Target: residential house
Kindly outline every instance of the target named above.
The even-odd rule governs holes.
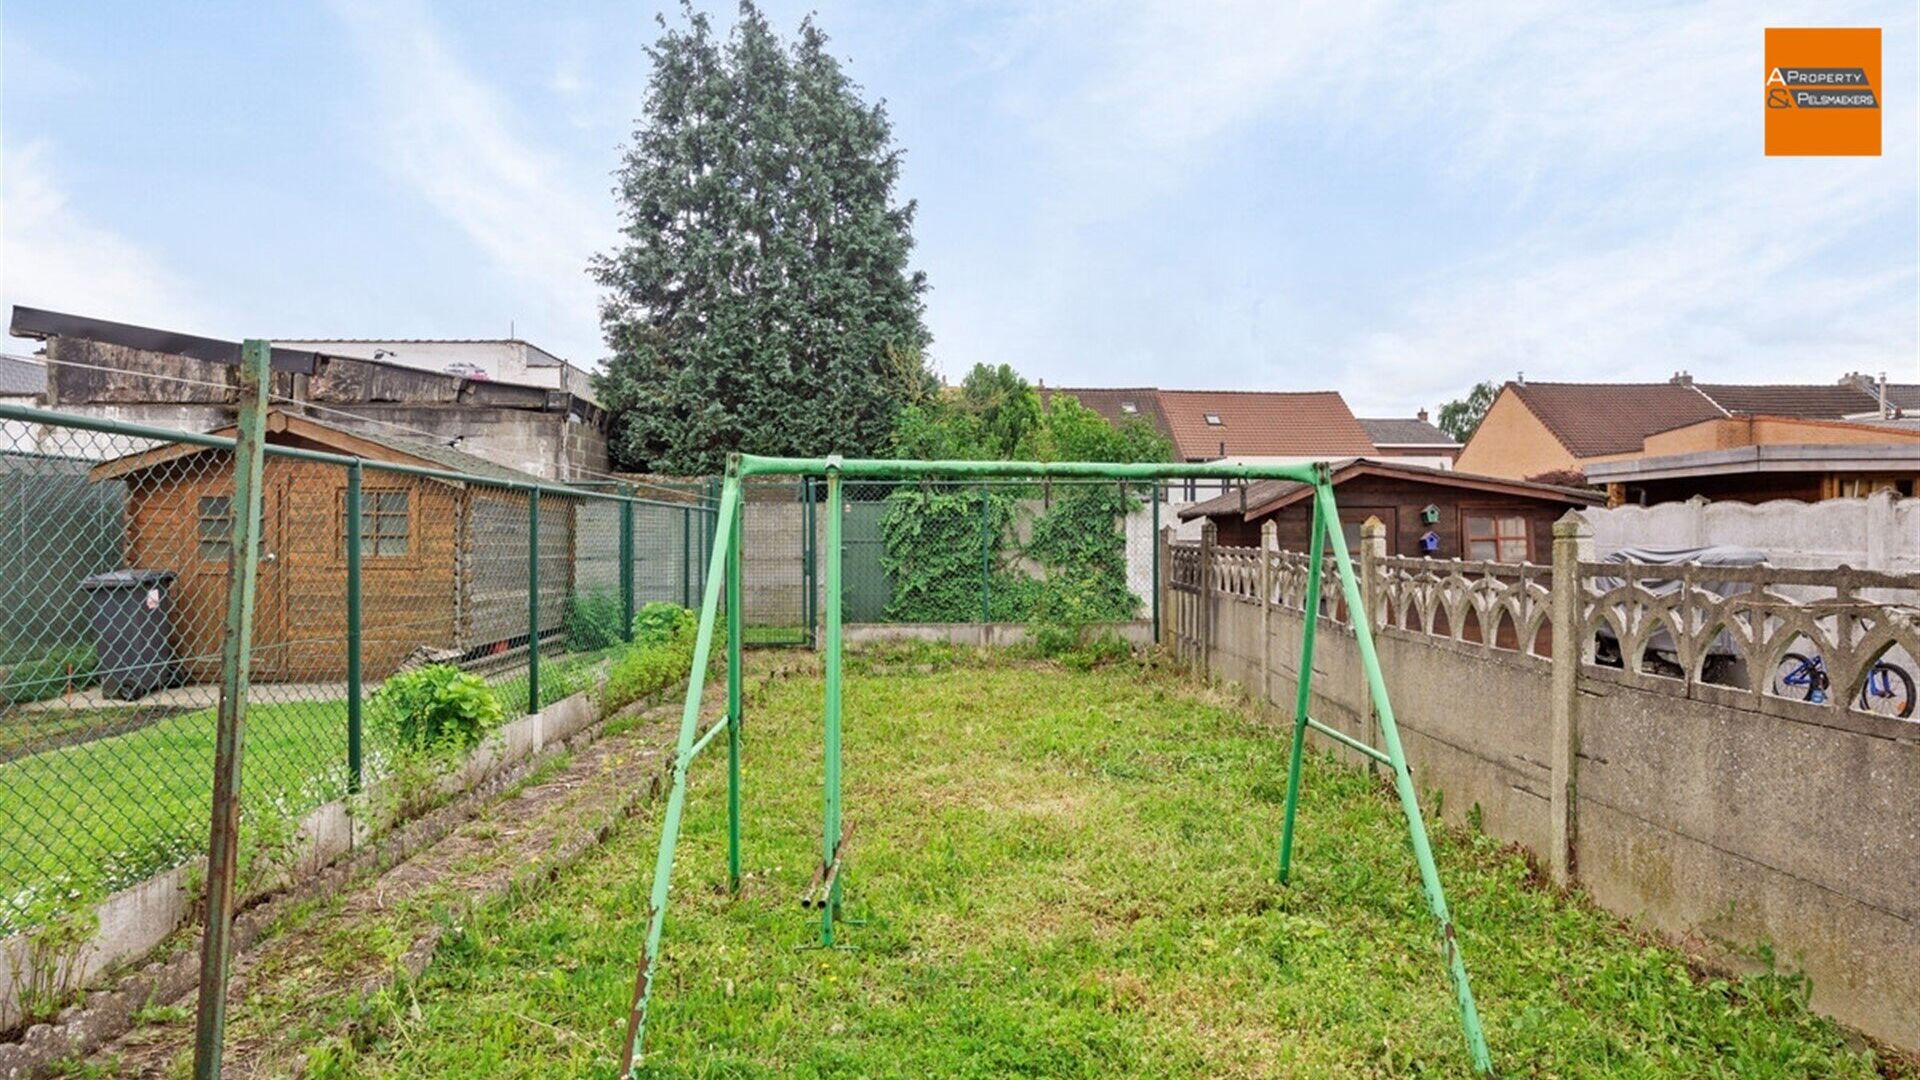
[[[405,366],[384,357],[344,355],[275,343],[276,366],[270,390],[281,407],[337,427],[453,449],[548,480],[568,482],[601,477],[609,466],[606,411],[575,388],[535,385]],[[10,323],[13,335],[41,339],[47,381],[41,403],[51,410],[188,431],[203,431],[230,423],[237,400],[236,368],[219,358],[238,353],[233,342],[18,306]],[[138,441],[102,437],[89,440],[88,452],[97,460],[141,447]],[[71,441],[71,435],[49,429],[44,438]],[[458,355],[457,343],[440,343],[450,348],[434,356]],[[481,349],[467,354],[485,360],[495,352]],[[49,453],[71,453],[70,447],[48,446]]]
[[[1141,388],[1042,388],[1043,398],[1067,393],[1117,424],[1137,417],[1153,424],[1171,440],[1177,461],[1288,464],[1374,454],[1374,444],[1337,391],[1214,391]],[[1189,500],[1229,486],[1218,482],[1185,480],[1183,494]]]
[[[1758,385],[1696,383],[1691,376],[1681,372],[1663,383],[1549,383],[1514,380],[1503,385],[1480,425],[1461,452],[1455,466],[1471,472],[1519,479],[1579,472],[1592,465],[1644,457],[1649,437],[1708,422],[1743,416],[1762,416],[1806,420],[1878,420],[1903,408],[1920,408],[1920,385],[1881,385],[1853,374],[1836,384]]]
[[[1461,443],[1431,423],[1427,410],[1421,408],[1413,418],[1357,418],[1375,448],[1371,457],[1396,459],[1402,463],[1444,469],[1452,467],[1462,448]]]
[[[1552,525],[1568,510],[1600,505],[1604,496],[1594,491],[1426,467],[1394,461],[1359,458],[1333,463],[1331,476],[1344,535],[1351,549],[1358,545],[1360,524],[1377,516],[1387,527],[1387,554],[1509,562],[1551,563]],[[1259,481],[1178,511],[1183,520],[1211,519],[1223,545],[1258,546],[1262,524],[1270,519],[1276,523],[1280,548],[1308,551],[1312,525],[1312,485],[1290,481]]]
[[[1586,466],[1587,480],[1607,487],[1610,505],[1651,505],[1694,498],[1754,503],[1777,499],[1809,501],[1866,495],[1888,489],[1902,496],[1914,496],[1920,476],[1920,424],[1902,421],[1813,420],[1795,417],[1742,415],[1708,420],[1647,437],[1640,456]]]

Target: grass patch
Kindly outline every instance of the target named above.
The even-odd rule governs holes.
[[[817,926],[795,903],[819,857],[819,680],[783,681],[746,720],[745,897],[724,894],[724,777],[718,754],[696,764],[651,1024],[648,1071],[653,1076],[1466,1076],[1469,1063],[1396,806],[1372,778],[1314,755],[1309,764],[1292,889],[1271,880],[1286,756],[1282,738],[1131,664],[1082,673],[1052,666],[928,661],[873,676],[852,665],[847,691],[846,812],[860,824],[847,876],[850,952],[803,950]],[[1874,1077],[1879,1064],[1805,1007],[1805,984],[1783,975],[1700,981],[1679,954],[1623,933],[1611,916],[1531,887],[1525,861],[1481,835],[1442,829],[1435,846],[1500,1074],[1563,1077]],[[371,1003],[362,1037],[329,1042],[311,1064],[319,1076],[612,1076],[644,921],[658,816],[635,823],[536,896],[490,907],[453,929],[426,976]]]
[[[0,854],[0,933],[34,922],[64,905],[85,903],[186,861],[204,850],[208,833],[217,709],[205,706],[122,730],[139,709],[11,711],[0,723]],[[345,700],[275,701],[276,684],[256,684],[247,714],[243,771],[243,832],[285,838],[290,825],[316,806],[345,795],[347,711]],[[594,685],[595,671],[609,651],[541,658],[541,707]],[[528,683],[523,669],[490,678],[510,720],[526,713]],[[383,776],[393,748],[382,744],[375,724],[367,723],[364,765],[369,777]]]

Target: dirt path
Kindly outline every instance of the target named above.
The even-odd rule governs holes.
[[[513,890],[541,883],[596,844],[619,822],[663,790],[680,712],[678,701],[651,708],[629,730],[599,740],[537,770],[431,846],[371,879],[291,912],[267,939],[234,961],[223,1075],[239,1079],[299,1075],[307,1051],[322,1040],[350,1032],[365,1000],[404,974],[417,975],[429,962],[446,927],[458,924],[473,906]],[[140,1078],[185,1075],[192,1055],[194,998],[191,991],[179,999],[142,1010],[146,1022],[88,1057],[89,1076]],[[710,683],[702,725],[713,723],[724,710],[724,693],[714,694]],[[750,686],[784,675],[784,671],[749,673]]]

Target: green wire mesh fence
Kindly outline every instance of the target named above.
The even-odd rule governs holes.
[[[374,721],[380,687],[399,671],[448,663],[485,679],[510,719],[586,688],[647,601],[689,602],[702,593],[713,506],[703,490],[678,503],[563,488],[437,447],[356,431],[351,453],[330,452],[328,426],[296,417],[269,424],[241,809],[243,852],[289,844],[303,816],[390,773],[397,756],[391,727]],[[231,449],[194,442],[202,436],[11,409],[0,421],[0,895],[0,937],[52,920],[203,855],[207,839],[234,491]],[[348,462],[372,442],[383,458]]]

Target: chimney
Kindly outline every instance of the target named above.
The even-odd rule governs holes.
[[[1428,422],[1429,418],[1428,410],[1423,407],[1417,411],[1416,416],[1419,421],[1423,422]]]
[[[1684,370],[1680,370],[1675,373],[1670,380],[1670,384],[1681,386],[1689,386],[1693,385],[1693,378],[1690,373]]]
[[[1525,375],[1523,370],[1518,372],[1516,381],[1518,385],[1525,386]]]

